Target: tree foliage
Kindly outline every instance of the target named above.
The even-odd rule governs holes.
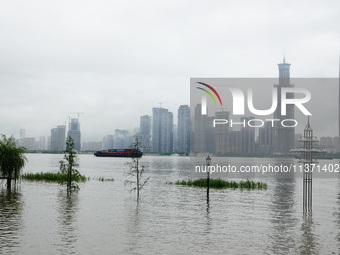
[[[131,162],[128,163],[129,169],[129,170],[126,174],[129,176],[134,177],[137,179],[135,180],[127,180],[126,179],[125,184],[136,185],[135,187],[130,190],[130,192],[135,191],[137,191],[137,200],[139,199],[141,190],[148,181],[150,177],[147,177],[147,178],[143,180],[142,176],[145,171],[145,167],[140,164],[141,157],[137,156],[131,158]],[[133,149],[139,150],[140,149],[141,141],[139,136],[135,134],[134,138],[134,142],[129,146]]]
[[[60,182],[61,184],[65,184],[66,183],[68,191],[80,189],[79,188],[78,184],[73,180],[80,178],[81,176],[79,172],[75,167],[78,167],[77,158],[77,153],[74,149],[74,142],[73,140],[69,135],[66,142],[66,148],[64,152],[64,160],[59,160],[60,166],[60,172],[61,174],[65,174],[67,175],[67,179]]]
[[[26,150],[24,147],[18,146],[13,136],[8,138],[4,135],[1,135],[0,146],[0,176],[7,178],[7,183],[10,188],[12,179],[17,180],[20,176],[22,169],[25,165],[27,161],[27,159],[24,154]]]

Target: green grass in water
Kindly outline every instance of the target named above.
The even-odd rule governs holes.
[[[108,181],[114,181],[114,178],[109,178],[99,177],[99,179],[98,180],[103,182]]]
[[[67,174],[57,173],[45,172],[47,173],[40,172],[42,173],[26,173],[21,175],[21,177],[23,180],[34,181],[38,181],[57,182],[66,182],[67,180]],[[88,179],[83,175],[79,175],[81,176],[73,176],[72,181],[80,182],[84,182]]]
[[[235,188],[248,189],[267,189],[267,184],[262,182],[258,182],[250,181],[250,180],[238,182],[234,181],[228,181],[220,179],[210,179],[210,183],[209,187],[212,188],[232,188],[237,189]],[[177,185],[193,186],[198,187],[207,187],[207,179],[203,178],[200,179],[184,181],[186,180],[179,181],[179,180],[174,183]],[[167,183],[170,184],[174,184],[171,182]]]

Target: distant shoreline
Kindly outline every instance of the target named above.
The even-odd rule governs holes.
[[[294,158],[297,156],[290,154],[292,155],[271,155],[255,154],[251,154],[235,153],[219,155],[206,153],[201,153],[193,155],[186,154],[180,153],[182,154],[176,153],[160,153],[148,152],[144,152],[144,156],[164,156],[193,157],[197,157],[204,156],[208,154],[214,157],[230,157],[251,158]],[[35,150],[31,151],[26,151],[26,153],[31,154],[64,154],[64,152],[62,151],[39,150],[38,150]],[[317,157],[317,159],[326,160],[336,159],[340,159],[340,153],[326,153],[325,155]],[[80,155],[89,155],[94,153],[96,151],[83,151],[78,153]]]

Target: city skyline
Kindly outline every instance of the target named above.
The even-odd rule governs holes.
[[[197,104],[193,115],[195,120],[190,123],[191,114],[189,105],[179,105],[177,127],[174,123],[174,117],[172,112],[165,108],[159,102],[159,107],[152,107],[152,116],[146,115],[140,116],[140,125],[132,132],[128,130],[115,129],[115,134],[104,136],[101,141],[92,141],[88,142],[81,141],[79,115],[84,113],[78,113],[78,118],[69,118],[69,125],[67,136],[71,136],[75,142],[75,149],[78,151],[107,149],[111,139],[111,148],[127,148],[132,142],[132,135],[139,134],[141,138],[141,149],[150,152],[168,153],[177,152],[208,152],[222,154],[233,152],[251,153],[258,152],[267,154],[276,153],[289,153],[296,143],[297,137],[293,128],[283,128],[276,122],[272,128],[268,124],[256,130],[247,126],[239,131],[229,130],[229,126],[217,126],[214,132],[210,127],[213,121],[213,117],[206,116],[209,111],[206,105]],[[51,129],[51,135],[46,141],[46,137],[40,136],[39,141],[35,142],[35,138],[26,137],[26,129],[19,129],[20,141],[28,150],[42,150],[46,147],[51,150],[60,151],[64,149],[66,125],[60,125],[56,128]],[[281,105],[281,90],[285,88],[294,88],[290,78],[290,64],[286,62],[284,57],[282,63],[278,64],[279,73],[278,82],[274,84],[277,100]],[[287,119],[294,119],[295,106],[287,105],[287,115],[282,115],[281,108],[277,107],[273,114],[273,118],[281,121]],[[325,142],[323,146],[331,151],[339,151],[339,137],[321,136]],[[229,120],[229,111],[224,110],[219,94],[216,94],[220,101],[221,111],[215,110],[215,118]],[[310,79],[292,79],[298,82],[298,86],[309,85],[308,89],[315,89]],[[265,83],[263,79],[257,82],[252,78],[252,85],[260,84],[264,88]],[[240,117],[241,123],[256,119],[251,117]],[[322,79],[321,83],[317,81],[316,85],[320,87],[327,83],[327,79]],[[298,97],[292,93],[287,93],[286,98],[291,99]],[[191,125],[194,133],[189,137]],[[317,109],[319,109],[320,97],[317,101]],[[338,80],[338,89],[340,92],[340,81]],[[334,94],[335,87],[329,93]],[[263,95],[257,99],[264,100]],[[334,102],[338,100],[340,106],[340,96]],[[58,131],[62,126],[63,132]],[[340,64],[339,66],[339,79],[340,77]],[[215,89],[209,86],[216,93]],[[340,124],[338,127],[340,132]]]
[[[201,114],[202,107],[199,103],[195,108],[195,116],[194,120],[190,120],[190,106],[186,105],[180,105],[178,109],[178,125],[173,125],[173,114],[167,108],[153,107],[153,116],[146,115],[140,116],[140,126],[132,131],[120,129],[115,129],[114,134],[107,134],[99,141],[81,141],[81,133],[79,119],[75,118],[69,119],[68,130],[65,125],[59,125],[55,128],[51,128],[51,137],[40,136],[38,141],[31,137],[26,137],[26,129],[20,129],[20,136],[18,140],[20,144],[30,150],[45,150],[60,151],[64,150],[66,137],[70,135],[75,141],[75,150],[80,151],[96,150],[116,148],[128,148],[131,144],[133,139],[133,135],[138,134],[140,138],[142,151],[147,152],[173,153],[206,152],[221,154],[230,153],[262,153],[266,154],[279,153],[289,153],[289,151],[275,151],[273,141],[275,137],[273,134],[276,129],[272,127],[270,122],[265,122],[263,127],[258,129],[256,132],[254,128],[245,127],[240,130],[229,130],[229,126],[217,125],[215,131],[207,126],[213,123],[213,118],[230,120],[229,115],[230,111],[216,111],[214,116],[209,117]],[[320,147],[332,152],[338,151],[339,141],[339,137],[319,136]],[[292,148],[297,146],[301,133],[295,133]],[[241,117],[240,123],[247,123],[255,117]],[[201,127],[202,131],[196,130],[190,135],[190,127],[193,123],[194,130],[197,125]],[[204,140],[197,144],[197,134]],[[190,145],[190,136],[194,139]],[[156,130],[165,129],[161,133]],[[167,120],[170,116],[171,122]],[[160,144],[155,146],[154,142]],[[161,147],[160,143],[164,143]]]
[[[312,117],[318,127],[338,126],[331,133],[340,132],[340,116],[336,105],[340,104],[340,84],[340,57],[339,61],[339,79],[322,79],[318,78],[302,79],[290,78],[290,68],[291,64],[287,63],[284,56],[282,61],[278,65],[279,74],[277,79],[247,79],[241,78],[237,79],[223,78],[191,78],[191,102],[193,122],[191,149],[194,153],[215,153],[223,155],[230,152],[252,153],[257,152],[268,154],[289,154],[299,138],[295,135],[300,133],[308,115],[308,124]],[[334,141],[340,138],[336,136],[323,145],[331,151],[340,151],[339,142]],[[201,83],[210,90],[196,86]],[[207,94],[211,97],[208,107]],[[275,88],[269,89],[271,82]],[[216,101],[215,96],[219,99],[219,105]],[[321,133],[318,137],[325,137]],[[326,137],[330,138],[329,132]]]
[[[182,148],[186,148],[182,152],[190,152],[190,109],[189,105],[180,105],[178,109],[178,122],[183,124],[177,133],[177,127],[173,121],[173,113],[166,108],[156,107],[152,108],[154,118],[148,115],[140,116],[140,124],[132,130],[128,130],[116,128],[113,132],[103,135],[101,140],[83,141],[79,118],[69,118],[69,125],[59,125],[55,128],[51,128],[49,136],[39,136],[39,140],[34,137],[30,137],[26,129],[19,129],[20,136],[16,138],[18,142],[29,150],[42,150],[63,151],[64,149],[67,136],[71,136],[74,141],[74,147],[76,151],[97,150],[115,148],[128,148],[133,141],[133,135],[139,134],[141,145],[141,149],[146,152],[151,152],[155,148],[157,152],[173,152],[177,143],[176,133],[182,134]],[[152,144],[152,135],[159,139],[154,138],[155,144]],[[183,112],[181,109],[185,109],[185,115],[181,116]],[[154,132],[158,133],[155,136]]]
[[[85,143],[89,142],[93,143],[94,142],[96,143],[95,147],[98,149],[102,149],[101,148],[105,149],[105,138],[102,134],[102,138],[97,140],[84,140],[80,141],[80,129],[79,114],[84,114],[78,112],[78,118],[74,118],[68,117],[69,121],[68,125],[69,127],[68,131],[68,135],[72,132],[76,132],[77,134],[78,135],[73,134],[75,140],[76,146],[76,150],[80,151],[81,143],[85,142]],[[290,65],[291,64],[285,63],[285,58],[284,58],[282,63],[278,64],[279,68],[279,71],[278,84],[274,83],[274,87],[279,87],[286,84],[290,87],[294,87],[294,83],[290,85],[289,69]],[[152,109],[153,113],[156,110],[164,110],[170,113],[171,115],[171,126],[174,124],[178,124],[180,121],[180,111],[181,107],[186,106],[184,107],[189,107],[188,105],[180,105],[178,109],[178,113],[177,118],[172,115],[174,114],[167,109],[162,107],[162,102],[161,104],[160,102],[159,107],[153,107]],[[28,136],[26,136],[27,130],[23,129],[18,130],[20,134],[20,138],[24,137],[28,138],[25,140],[26,147],[30,149],[33,147],[35,147],[31,144],[34,144],[34,138],[32,141],[32,137]],[[263,133],[263,134],[258,130],[259,132],[254,133],[252,140],[253,144],[255,139],[259,141],[259,146],[269,146],[268,142],[264,143],[262,142],[263,136],[267,136],[268,134]],[[174,151],[170,148],[172,147],[177,151],[176,143],[177,143],[177,138],[175,138],[175,129],[177,132],[176,125],[174,125],[171,132],[174,132],[174,134],[170,136],[173,136],[176,140],[176,142],[174,139],[170,139],[173,143],[174,144],[169,147],[169,149],[165,150],[156,149],[156,151],[163,152],[170,152]],[[47,142],[46,144],[46,137],[40,135],[39,133],[39,140],[40,144],[39,146],[35,146],[37,149],[43,149],[46,145],[50,143],[51,137],[47,137]],[[298,82],[299,85],[314,84],[314,80],[318,81],[318,79],[313,79],[312,78],[313,82],[309,82],[312,80],[310,79],[293,79],[293,81]],[[142,129],[142,123],[141,121],[139,127],[136,126],[135,128],[128,130],[124,130],[125,134],[126,137],[130,137],[137,132],[136,130],[140,128]],[[220,146],[220,150],[216,147],[216,153],[218,150],[221,154],[222,153],[229,151],[222,147],[228,147],[228,141],[225,142],[221,142]],[[255,80],[254,79],[252,84],[256,85],[265,85],[266,81],[265,83],[263,79],[260,79],[260,82],[255,82]],[[127,141],[125,143],[124,141],[124,146],[120,145],[118,146],[117,143],[117,139],[115,144],[114,142],[115,147],[127,147],[131,143]],[[291,145],[287,147],[288,148],[284,151],[280,151],[276,148],[275,150],[275,144],[274,147],[274,152],[280,153],[281,152],[287,153],[289,151],[288,147],[291,147]],[[289,110],[289,108],[288,107],[288,113],[290,119],[294,116],[294,110]],[[276,111],[275,111],[274,116],[275,120],[281,114]],[[152,117],[148,115],[142,115],[144,116],[140,116],[140,118],[145,117],[149,117],[151,122],[152,118]],[[148,151],[152,151],[152,150],[154,146],[150,146],[150,148],[145,150]],[[117,132],[120,129],[115,129],[115,136],[118,137]],[[150,139],[149,143],[153,142],[152,141],[152,137],[150,133],[149,135]],[[330,135],[326,133],[326,136],[321,135],[318,137],[326,137]],[[279,99],[281,94],[280,90],[278,90],[278,95]],[[228,115],[225,119],[229,119],[229,113],[227,110],[226,112]],[[294,144],[294,134],[292,137],[292,144]],[[174,123],[174,119],[178,119],[178,123]],[[333,83],[326,80],[328,79],[322,79],[328,83]],[[112,130],[107,136],[112,136]],[[285,141],[290,140],[283,137],[283,141]],[[329,92],[334,95],[333,91],[334,89],[334,88]],[[155,129],[150,127],[149,127],[149,131]],[[321,84],[318,82],[316,82],[316,85],[320,85]],[[309,89],[316,87],[315,84]],[[51,148],[49,145],[48,149],[56,150]],[[222,112],[223,114],[224,108],[221,108]],[[240,120],[247,119],[241,117]],[[276,128],[274,127],[272,132],[274,132]],[[218,141],[216,141],[216,145],[217,147],[218,145]],[[216,112],[216,117],[218,116],[218,112]],[[274,140],[272,141],[275,141],[275,134],[273,138]],[[331,110],[335,110],[334,106]],[[99,145],[99,140],[102,145]],[[64,129],[66,130],[66,125],[64,125],[65,127]],[[236,146],[237,148],[237,145],[234,145],[231,147]],[[188,108],[188,109],[190,113],[190,108]],[[290,114],[289,111],[293,111]],[[179,129],[177,133],[180,133]],[[45,142],[41,142],[41,140],[45,141]],[[280,145],[283,142],[279,142]],[[321,83],[323,86],[324,84],[325,83]],[[57,127],[62,126],[62,125],[57,125],[59,126]],[[63,150],[59,148],[58,150]],[[217,118],[221,118],[223,117],[219,117]],[[336,122],[335,119],[334,122]],[[155,124],[152,125],[155,126]],[[242,137],[244,137],[243,134]],[[340,66],[339,69],[340,71]],[[267,80],[269,79],[264,79]],[[321,88],[324,89],[326,88]],[[319,108],[318,104],[317,105]],[[52,136],[53,138],[53,133]],[[296,141],[296,136],[295,139]],[[266,148],[265,151],[267,150]],[[254,150],[249,150],[252,151]]]

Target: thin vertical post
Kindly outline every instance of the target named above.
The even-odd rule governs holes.
[[[318,162],[314,156],[315,153],[325,152],[325,150],[321,150],[313,145],[318,142],[317,138],[313,136],[313,130],[309,123],[309,117],[308,122],[304,130],[303,136],[298,141],[302,143],[302,146],[298,148],[292,149],[291,152],[296,153],[301,155],[299,163],[302,163],[303,175],[303,198],[302,196],[303,204],[303,209],[304,213],[312,211],[312,187],[313,189],[312,180],[312,173],[314,165],[318,163]]]
[[[211,159],[209,155],[208,156],[206,159],[207,171],[207,197],[209,197],[210,179],[210,166],[209,168],[211,161]]]

